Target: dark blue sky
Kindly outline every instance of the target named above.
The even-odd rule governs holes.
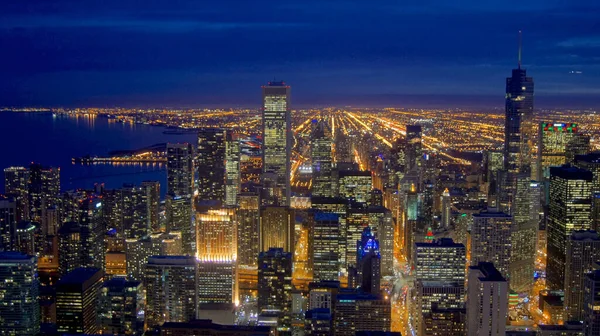
[[[91,106],[231,106],[235,105],[258,106],[260,97],[259,86],[272,78],[282,79],[292,85],[294,101],[299,105],[333,104],[384,105],[425,105],[440,100],[460,105],[479,104],[502,105],[505,78],[516,65],[518,29],[524,32],[524,65],[535,79],[537,100],[542,105],[557,101],[570,105],[600,104],[600,2],[595,0],[506,0],[498,1],[464,0],[457,1],[439,0],[404,1],[392,0],[355,1],[351,0],[194,0],[190,1],[124,0],[2,0],[0,6],[0,105]]]

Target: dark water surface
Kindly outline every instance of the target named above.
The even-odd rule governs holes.
[[[28,166],[32,161],[47,166],[61,167],[61,187],[63,191],[80,188],[91,188],[97,182],[105,183],[107,188],[118,188],[124,183],[138,184],[145,180],[158,180],[161,184],[161,194],[165,194],[166,170],[164,165],[153,164],[116,166],[110,165],[75,165],[71,163],[71,158],[88,155],[107,156],[109,152],[117,150],[134,150],[160,143],[171,142],[196,142],[196,134],[175,135],[162,133],[166,128],[139,124],[120,123],[106,118],[81,116],[76,117],[66,116],[55,116],[51,113],[41,112],[0,112],[0,138],[2,142],[0,154],[0,193],[4,193],[4,177],[1,170],[10,166]]]

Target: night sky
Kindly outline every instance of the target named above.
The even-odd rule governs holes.
[[[503,106],[504,79],[517,64],[517,31],[523,30],[523,64],[535,81],[538,106],[556,104],[576,107],[600,105],[600,0],[511,0],[493,1],[471,0],[432,0],[410,1],[388,0],[250,0],[222,1],[38,0],[1,0],[0,5],[0,106],[33,106],[259,106],[261,85],[274,78],[291,84],[295,106],[310,105],[478,105]]]

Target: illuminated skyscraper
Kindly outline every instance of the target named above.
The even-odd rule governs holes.
[[[263,171],[262,184],[266,189],[264,201],[266,205],[274,205],[289,206],[291,194],[290,180],[291,174],[291,159],[292,141],[290,95],[290,87],[286,86],[284,82],[269,82],[269,84],[262,87],[263,101],[262,126],[263,128]]]
[[[582,230],[589,230],[591,226],[591,216],[592,186],[593,176],[591,172],[573,167],[550,167],[550,198],[547,231],[547,285],[550,290],[564,290],[565,268],[567,243],[573,231]]]
[[[126,184],[119,191],[120,198],[121,222],[116,231],[122,230],[122,236],[126,239],[132,239],[144,237],[152,232],[149,225],[148,214],[149,207],[147,193],[149,191],[144,188],[136,187],[130,184]]]
[[[506,79],[505,114],[505,138],[503,155],[504,157],[504,175],[501,181],[501,193],[500,210],[512,215],[512,202],[515,197],[516,179],[519,173],[525,174],[530,174],[531,156],[530,149],[531,131],[532,129],[531,118],[533,111],[533,104],[534,85],[532,77],[527,77],[526,70],[521,68],[521,44],[520,42],[521,36],[519,32],[519,49],[518,68],[512,70],[512,76]]]
[[[167,195],[166,204],[166,222],[167,232],[170,233],[177,232],[181,234],[182,238],[183,254],[194,256],[196,255],[196,223],[193,216],[191,200],[190,196],[175,196]]]
[[[227,133],[225,147],[225,172],[226,176],[225,183],[225,205],[232,207],[238,205],[238,195],[241,190],[241,178],[240,163],[241,157],[240,142],[237,134]]]
[[[592,272],[585,277],[584,284],[584,327],[585,335],[596,335],[600,334],[600,309],[597,308],[600,307],[600,265],[596,263]]]
[[[37,253],[35,237],[36,237],[37,226],[30,222],[22,221],[17,224],[16,229],[16,239],[14,243],[14,250],[27,255],[36,255]]]
[[[144,286],[146,289],[146,308],[145,313],[146,325],[146,329],[153,328],[167,322],[186,322],[196,318],[196,310],[198,306],[198,288],[197,284],[198,276],[198,267],[196,259],[191,256],[154,256],[149,258],[145,269]]]
[[[225,130],[217,128],[203,128],[198,133],[198,147],[196,155],[197,159],[198,181],[198,200],[212,200],[225,201],[225,173],[226,169],[225,165],[226,159],[226,134]]]
[[[14,197],[17,202],[17,220],[28,220],[30,215],[29,210],[29,185],[30,173],[28,169],[24,167],[10,167],[4,169],[5,194]]]
[[[407,171],[413,170],[420,171],[422,164],[423,151],[422,150],[422,129],[420,125],[406,125],[406,148],[405,152],[406,162]]]
[[[198,213],[196,216],[197,225],[198,259],[202,261],[235,261],[237,253],[236,234],[236,225],[234,219],[234,211],[231,209],[222,209],[220,210],[210,210],[205,213]]]
[[[261,251],[265,252],[272,248],[282,248],[286,252],[293,252],[294,246],[295,226],[294,211],[288,207],[280,206],[269,206],[261,208],[260,229],[260,241]]]
[[[106,230],[104,222],[102,208],[101,198],[90,198],[83,201],[80,207],[80,218],[79,222],[80,230],[82,267],[90,267],[97,268],[103,271],[105,270],[105,256],[106,250],[105,239]]]
[[[467,335],[472,336],[486,335],[499,336],[505,335],[508,305],[508,283],[492,263],[485,262],[481,262],[474,266],[469,267],[469,271],[467,309]]]
[[[56,288],[56,300],[57,332],[64,334],[98,334],[99,330],[97,320],[99,309],[99,296],[104,272],[97,268],[78,268],[63,276],[58,282]]]
[[[538,136],[537,171],[537,181],[541,181],[548,180],[550,176],[549,168],[553,166],[561,166],[567,163],[566,157],[567,146],[577,134],[579,130],[577,124],[571,123],[554,123],[542,122],[539,127]]]
[[[118,335],[140,335],[143,331],[143,320],[138,317],[143,310],[143,294],[141,282],[137,281],[128,281],[123,278],[117,277],[103,283],[100,293],[99,300],[99,309],[98,313],[99,319],[99,326],[103,334]]]
[[[59,206],[60,180],[60,168],[44,167],[39,164],[31,164],[29,168],[29,189],[28,193],[29,197],[30,220],[37,222],[41,222],[43,210],[55,206]]]
[[[136,280],[140,281],[143,280],[143,271],[149,257],[157,255],[182,255],[182,249],[181,232],[173,232],[169,234],[165,233],[155,233],[149,236],[139,239],[125,239],[126,269],[128,279]]]
[[[194,155],[192,145],[188,143],[169,143],[167,146],[167,194],[177,196],[189,196],[193,195],[193,175],[194,177],[193,162]]]
[[[280,248],[270,248],[268,251],[259,253],[258,282],[258,307],[259,313],[273,313],[277,314],[279,320],[277,328],[283,331],[289,330],[289,322],[291,310],[292,272],[292,253],[286,252]]]
[[[482,213],[472,215],[473,221],[471,232],[471,252],[470,261],[471,265],[477,265],[481,262],[488,262],[493,263],[498,271],[506,278],[509,274],[509,267],[511,259],[511,237],[512,217],[504,213],[490,212],[480,212]]]
[[[17,209],[17,204],[13,198],[5,198],[0,195],[0,251],[12,251],[16,240],[16,227],[17,223],[16,219]]]
[[[357,242],[357,262],[356,260],[358,277],[357,284],[359,284],[362,291],[375,295],[380,295],[381,271],[381,257],[379,249],[379,242],[367,226],[363,231],[361,240]]]
[[[238,226],[237,231],[237,252],[238,264],[251,267],[257,267],[258,255],[260,250],[259,239],[260,207],[258,194],[252,193],[243,193],[239,195],[239,205],[236,210],[235,214],[236,222]]]
[[[0,252],[0,296],[2,300],[0,307],[0,334],[5,335],[36,335],[40,329],[39,282],[37,268],[37,260],[34,256],[13,252]]]
[[[372,179],[370,171],[361,171],[343,170],[338,172],[339,182],[338,180],[339,191],[339,197],[353,200],[357,202],[366,203],[370,200],[370,195],[372,188]]]
[[[595,231],[574,231],[567,242],[567,249],[565,267],[565,279],[564,304],[566,316],[565,320],[572,321],[579,321],[583,320],[584,304],[584,281],[585,277],[588,273],[592,272],[594,263],[600,260],[600,238]]]
[[[312,187],[312,196],[334,197],[335,193],[332,182],[332,139],[325,133],[326,121],[315,121],[312,122],[315,124],[311,138],[311,149],[312,171],[313,180]]]
[[[75,222],[65,222],[58,231],[59,257],[59,274],[64,275],[82,266],[81,230],[79,223]]]
[[[146,212],[147,227],[149,227],[151,233],[158,232],[160,229],[159,213],[160,195],[160,183],[157,181],[144,181],[141,183],[141,187],[144,191],[143,203],[144,203],[147,209]]]
[[[600,152],[595,152],[585,155],[576,155],[574,159],[574,165],[579,168],[583,169],[588,170],[593,173],[593,182],[592,187],[593,199],[592,197],[593,204],[592,219],[593,221],[592,225],[592,229],[596,231],[600,230]]]
[[[487,182],[488,202],[488,206],[491,208],[498,208],[499,177],[498,173],[503,170],[504,160],[502,151],[487,151],[484,156],[485,182]]]
[[[336,297],[333,317],[334,331],[333,335],[338,336],[352,335],[362,331],[381,332],[389,332],[391,329],[391,306],[389,300],[384,300],[379,296],[365,293],[353,292],[348,293],[339,293]]]
[[[319,212],[315,212],[310,222],[311,226],[309,230],[309,253],[312,253],[313,273],[314,281],[333,280],[338,280],[339,264],[339,246],[340,226],[339,215],[331,213]]]
[[[449,229],[450,227],[452,215],[452,204],[451,202],[449,190],[446,188],[443,192],[441,198],[441,224],[443,228]]]

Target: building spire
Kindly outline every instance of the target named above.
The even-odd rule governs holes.
[[[523,31],[519,30],[518,39],[518,69],[521,69],[522,57],[522,32]]]

